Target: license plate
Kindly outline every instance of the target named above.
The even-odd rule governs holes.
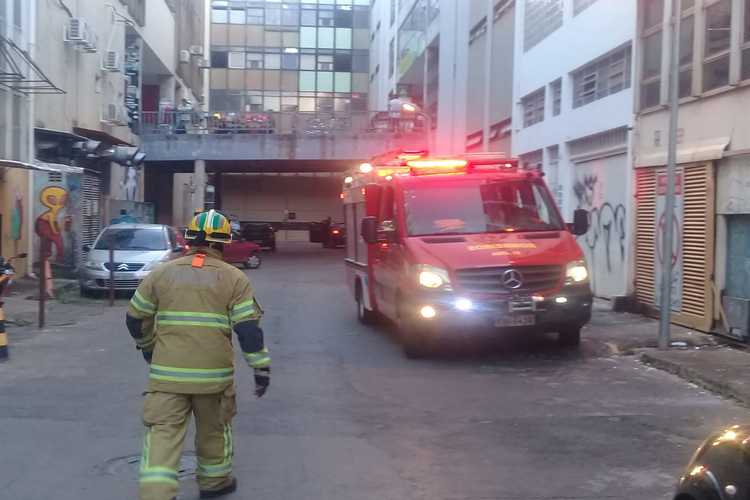
[[[535,316],[532,314],[517,314],[515,315],[510,315],[499,318],[495,322],[495,327],[509,327],[532,326],[535,324]]]

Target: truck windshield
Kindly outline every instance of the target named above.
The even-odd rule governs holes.
[[[114,245],[114,250],[154,251],[165,250],[168,248],[167,242],[163,230],[159,229],[140,229],[125,228],[121,229],[109,229],[104,232],[96,243],[95,249],[102,250],[108,250],[110,238]]]
[[[405,191],[406,217],[409,236],[420,236],[444,234],[468,234],[519,231],[518,232],[562,230],[563,225],[547,191],[541,183],[523,180],[514,181],[463,181],[445,185],[432,184],[410,188]]]

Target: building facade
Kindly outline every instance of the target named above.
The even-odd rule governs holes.
[[[477,90],[476,82],[469,80],[469,22],[474,0],[379,0],[375,3],[370,27],[373,44],[373,60],[370,66],[370,79],[372,88],[371,109],[387,110],[390,95],[394,93],[404,95],[420,107],[433,131],[432,148],[436,153],[460,153],[466,150],[466,94]]]
[[[750,109],[750,0],[682,0],[680,16],[681,26],[679,41],[679,111],[677,153],[678,173],[674,262],[673,297],[674,321],[705,331],[715,328],[747,339],[750,272],[747,266],[750,228],[750,205],[747,201],[750,182],[750,116],[742,110]],[[669,113],[666,108],[669,96],[671,25],[674,4],[670,1],[639,1],[638,6],[638,49],[636,53],[636,106],[635,163],[637,180],[636,203],[636,296],[640,302],[653,307],[660,303],[658,274],[664,259],[659,249],[661,244],[667,156]]]
[[[515,16],[516,22],[514,72],[513,152],[526,164],[542,168],[566,219],[571,219],[574,209],[583,208],[591,213],[590,231],[579,239],[592,273],[592,286],[596,295],[608,298],[625,296],[632,292],[632,228],[633,224],[632,203],[633,190],[631,141],[633,120],[633,44],[636,32],[636,7],[634,2],[614,2],[602,0],[528,0],[516,3]]]

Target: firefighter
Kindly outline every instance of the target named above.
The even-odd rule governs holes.
[[[244,273],[221,260],[223,245],[231,241],[230,223],[221,213],[212,210],[195,215],[184,237],[190,241],[191,250],[187,255],[158,267],[141,284],[130,302],[126,318],[127,327],[150,368],[148,389],[145,395],[143,418],[145,433],[140,469],[140,500],[170,500],[176,497],[178,489],[178,469],[182,447],[191,413],[195,416],[196,435],[195,446],[198,460],[197,477],[201,498],[212,498],[236,491],[237,482],[232,473],[233,446],[231,421],[236,412],[233,377],[234,373],[231,331],[235,332],[247,363],[254,369],[255,395],[259,398],[265,394],[270,382],[270,359],[259,323],[262,310]]]

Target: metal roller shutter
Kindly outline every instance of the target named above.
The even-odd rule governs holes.
[[[636,176],[636,254],[635,262],[636,266],[635,281],[636,298],[639,303],[653,306],[655,302],[655,234],[656,194],[656,169],[637,169]]]
[[[712,279],[714,267],[715,217],[715,197],[713,163],[681,166],[683,173],[682,270],[681,310],[672,314],[674,323],[709,332],[713,325],[714,298],[712,288]],[[637,190],[636,223],[636,297],[639,303],[655,308],[656,300],[655,287],[656,229],[656,176],[665,169],[642,168],[637,170],[636,176]]]
[[[83,175],[81,189],[81,245],[92,245],[101,230],[101,201],[102,181],[99,175],[93,172],[85,171]],[[76,253],[78,258],[80,246]],[[77,258],[76,265],[81,261]]]

